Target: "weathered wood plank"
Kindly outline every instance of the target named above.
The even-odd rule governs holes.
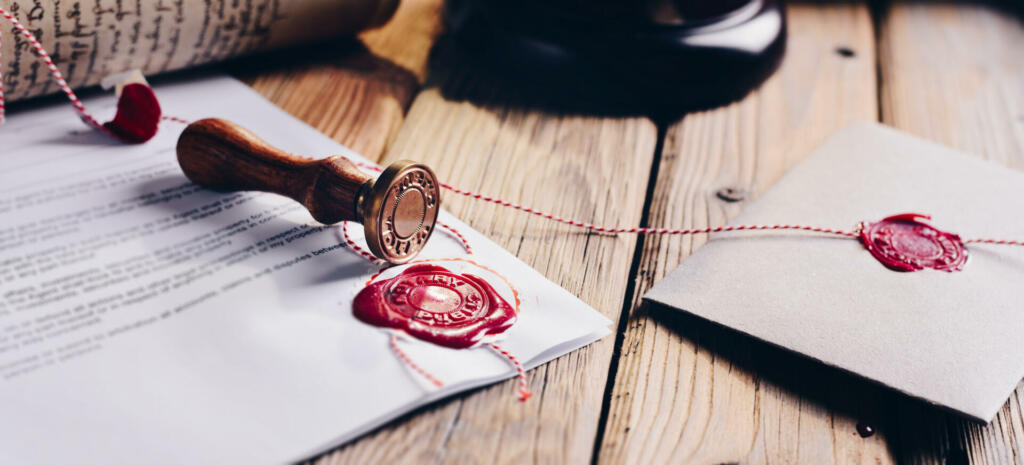
[[[890,6],[881,14],[879,50],[881,85],[880,101],[882,121],[907,132],[1014,167],[1024,167],[1024,28],[1020,4],[998,7],[985,2],[971,2],[967,4],[906,2],[900,1]]]
[[[710,325],[640,305],[639,296],[704,242],[707,237],[647,237],[644,244],[632,309],[623,341],[599,461],[603,463],[889,463],[893,461],[882,434],[862,440],[856,432],[857,416],[877,416],[877,390],[862,382],[743,338],[731,337]],[[781,68],[764,86],[740,102],[722,108],[691,114],[668,128],[649,217],[651,226],[694,227],[721,225],[741,210],[744,200],[762,192],[828,136],[852,120],[873,120],[877,118],[874,39],[870,14],[864,3],[790,4],[788,52]],[[853,385],[854,393],[842,393]]]
[[[439,63],[427,86],[416,98],[385,161],[406,158],[428,162],[445,182],[586,221],[622,225],[639,225],[657,139],[656,125],[648,119],[637,117],[607,117],[549,113],[519,106],[514,92],[499,88],[480,73]],[[515,380],[442,402],[413,416],[396,422],[324,458],[322,463],[524,463],[579,463],[591,460],[614,340],[612,336],[530,372],[529,381],[534,396],[526,404],[515,401]],[[635,250],[635,237],[617,237],[589,234],[515,211],[447,194],[446,208],[615,321],[620,314]],[[463,100],[469,95],[486,98],[486,102]],[[437,55],[450,57],[451,48]]]
[[[429,50],[442,30],[440,19],[441,0],[403,0],[391,21],[383,27],[360,34],[359,39],[342,39],[244,60],[231,66],[232,72],[277,105],[343,144],[371,159],[378,160],[397,135],[407,109],[425,77]]]
[[[879,27],[880,103],[883,122],[905,131],[1011,167],[1024,168],[1024,33],[1020,5],[973,2],[957,3],[900,1],[882,10]],[[1021,408],[1024,392],[1022,383],[992,423],[983,425],[913,403],[899,403],[895,416],[900,424],[899,458],[901,462],[917,464],[991,464],[1022,463],[1024,450],[1024,415]]]

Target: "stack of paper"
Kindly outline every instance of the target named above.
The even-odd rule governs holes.
[[[440,390],[424,383],[392,354],[386,332],[359,322],[352,315],[351,301],[377,267],[343,247],[335,230],[316,224],[297,202],[273,194],[209,192],[189,183],[177,167],[174,146],[182,126],[166,122],[155,139],[141,146],[123,145],[82,126],[65,103],[11,114],[0,130],[0,403],[0,463],[271,463],[295,460],[345,442],[428,401],[516,375],[511,366],[488,349],[449,350],[411,339],[401,343],[408,355],[446,384]],[[522,295],[522,311],[502,346],[532,367],[607,335],[610,321],[447,213],[439,219],[458,228],[474,247],[474,260],[507,276]],[[238,81],[216,78],[156,88],[165,113],[188,119],[219,117],[237,122],[284,150],[303,155],[360,157],[271,105]],[[466,257],[459,243],[437,231],[421,258]],[[96,113],[113,112],[113,99],[88,102]],[[350,232],[361,242],[358,224]]]

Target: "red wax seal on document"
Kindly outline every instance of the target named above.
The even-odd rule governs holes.
[[[129,83],[124,86],[118,99],[116,115],[113,120],[102,125],[109,131],[124,142],[133,143],[140,143],[145,142],[155,136],[162,115],[160,106],[155,94],[148,85],[140,83]]]
[[[516,321],[517,312],[488,281],[474,274],[457,272],[440,265],[421,263],[409,266],[393,277],[385,277],[393,268],[374,278],[356,296],[353,303],[355,316],[363,322],[376,326],[401,330],[416,338],[446,347],[459,349],[472,347],[506,332]],[[507,284],[503,277],[469,261],[452,260],[453,267],[476,267],[474,271],[498,276],[498,281]],[[518,302],[515,292],[509,284],[505,290]]]
[[[958,235],[939,230],[927,223],[929,216],[909,213],[891,216],[874,223],[865,222],[861,223],[859,235],[861,241],[874,257],[888,268],[898,271],[916,271],[928,268],[950,272],[961,270],[966,263],[968,255],[963,243]]]

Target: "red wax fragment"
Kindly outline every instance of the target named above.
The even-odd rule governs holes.
[[[967,251],[958,235],[938,230],[926,222],[931,218],[923,215],[909,213],[889,217],[874,223],[865,222],[861,224],[860,237],[861,242],[879,262],[891,269],[898,271],[916,271],[928,268],[949,272],[960,271],[967,261]]]
[[[161,115],[161,109],[155,94],[149,86],[139,83],[132,83],[124,86],[118,102],[116,115],[112,121],[104,123],[104,127],[124,142],[135,143],[141,143],[149,140],[156,134]]]
[[[409,267],[393,278],[381,280],[370,284],[358,293],[353,302],[354,314],[359,320],[371,325],[402,330],[416,338],[450,348],[468,348],[477,345],[487,336],[498,335],[508,330],[516,322],[516,312],[485,279],[469,274],[459,274],[440,266],[424,264]]]

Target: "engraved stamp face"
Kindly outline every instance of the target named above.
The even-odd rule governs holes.
[[[385,195],[382,211],[383,219],[379,232],[383,252],[390,257],[399,259],[414,255],[423,247],[431,234],[438,211],[438,189],[433,175],[420,168],[412,168],[403,173],[391,186]]]
[[[516,322],[517,310],[504,299],[487,280],[475,274],[457,272],[445,267],[431,264],[417,264],[409,266],[393,277],[376,279],[360,291],[353,303],[355,316],[362,321],[375,326],[399,329],[419,339],[452,348],[469,348],[506,331]]]
[[[373,191],[369,199],[368,214],[364,224],[368,246],[375,255],[393,264],[401,264],[412,260],[425,245],[433,231],[440,207],[440,186],[433,172],[426,166],[406,161],[399,161],[388,168],[374,183]]]
[[[968,256],[967,251],[958,235],[939,230],[927,223],[928,216],[914,214],[904,214],[889,217],[874,223],[861,223],[860,240],[875,258],[888,268],[898,271],[916,271],[928,268],[950,272],[961,270],[966,263]]]
[[[481,285],[446,270],[434,270],[425,273],[403,274],[390,280],[384,293],[387,304],[393,309],[409,317],[422,321],[428,325],[441,327],[454,326],[478,319],[488,311],[489,302]]]

